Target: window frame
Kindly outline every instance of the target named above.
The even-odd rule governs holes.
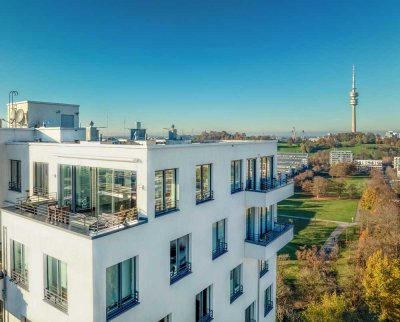
[[[213,185],[212,174],[213,176],[212,163],[206,163],[208,164],[204,164],[196,165],[196,204],[198,204],[213,200],[214,199],[212,185]],[[205,184],[206,180],[208,185],[208,189],[205,189]],[[208,173],[208,177],[206,179],[205,177],[205,173]],[[200,170],[200,176],[197,175],[198,170]],[[208,167],[208,171],[203,170]]]
[[[21,173],[21,160],[10,159],[10,174],[9,189],[10,191],[21,192],[21,180],[22,182]]]
[[[155,207],[154,205],[155,213],[155,217],[161,216],[169,213],[174,212],[179,210],[178,203],[178,173],[177,168],[169,168],[171,169],[156,170],[154,176],[154,189],[155,193],[154,197]],[[171,200],[169,201],[170,205],[168,207],[167,195],[166,197],[167,185],[166,181],[168,171],[173,171],[174,182],[170,184],[173,185],[173,193],[171,188],[171,193],[175,196],[173,201],[170,196]],[[156,181],[158,172],[161,176],[161,203],[159,206],[157,202],[158,198],[156,198],[157,194],[157,186]]]

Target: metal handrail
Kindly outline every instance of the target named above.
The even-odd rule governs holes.
[[[167,213],[173,211],[178,210],[179,208],[178,200],[173,200],[169,201],[164,202],[166,203],[158,204],[156,202],[155,208],[155,212],[156,216],[159,215]]]
[[[26,271],[26,274],[23,274],[14,270],[12,270],[11,273],[11,282],[12,280],[15,284],[19,285],[24,288],[28,288],[28,275]]]
[[[15,205],[16,209],[22,214],[25,213],[29,213],[45,222],[62,227],[66,229],[81,230],[84,234],[93,235],[111,230],[117,228],[122,228],[129,224],[138,222],[141,219],[136,208],[123,209],[117,212],[109,214],[94,215],[85,213],[79,213],[71,212],[69,206],[59,206],[55,193],[44,195],[35,195],[18,199]]]
[[[267,301],[266,301],[264,309],[264,317],[268,315],[267,314],[273,309],[273,301],[269,300]]]
[[[175,267],[170,273],[170,284],[172,284],[179,280],[190,273],[191,273],[191,264],[190,262],[186,262],[184,266],[179,268]]]
[[[233,293],[231,293],[230,298],[230,303],[233,303],[237,298],[243,294],[243,286],[242,284],[240,285],[238,290],[233,290]]]
[[[249,179],[246,180],[246,190],[249,191],[261,192],[265,192],[284,186],[293,182],[293,178],[291,176],[287,175],[279,175],[278,177],[268,178],[261,178],[259,182],[259,183],[258,187],[255,180]]]
[[[213,259],[215,259],[228,251],[227,247],[227,243],[225,242],[220,242],[218,243],[217,243],[216,247],[213,251],[212,256]]]
[[[269,265],[267,264],[266,263],[265,267],[262,267],[261,263],[259,266],[260,266],[260,270],[259,275],[260,278],[264,276],[269,270]]]
[[[243,191],[243,182],[240,182],[238,187],[236,184],[237,183],[231,183],[231,193],[233,193]]]
[[[214,316],[213,318],[213,310],[209,309],[211,310],[208,310],[207,314],[204,315],[200,317],[198,321],[196,322],[208,322],[212,320],[213,320]]]
[[[246,237],[245,241],[247,242],[251,242],[265,246],[280,236],[285,232],[294,226],[290,225],[292,224],[284,223],[282,224],[278,223],[274,223],[274,226],[272,230],[265,233],[264,234],[246,233]]]
[[[44,291],[44,300],[45,300],[57,308],[65,312],[67,312],[68,308],[68,300],[67,294],[66,290],[65,293],[61,288],[60,292],[54,292],[49,289],[50,288],[45,288]]]
[[[21,182],[18,182],[10,181],[8,187],[8,189],[12,191],[21,192]]]
[[[133,291],[131,295],[124,298],[118,301],[112,305],[106,308],[106,311],[107,319],[110,319],[116,316],[122,312],[138,304],[139,304],[139,292],[137,291]]]
[[[196,192],[196,202],[197,204],[200,203],[215,199],[214,198],[213,191],[214,190],[207,190],[209,191],[204,191]]]

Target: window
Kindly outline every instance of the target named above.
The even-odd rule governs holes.
[[[259,208],[260,220],[259,234],[261,239],[265,239],[269,236],[266,235],[272,230],[272,206],[268,207],[263,207]]]
[[[38,162],[34,162],[33,167],[33,194],[36,195],[47,195],[48,193],[48,164],[46,163]]]
[[[242,180],[242,160],[231,161],[231,193],[233,193],[244,190],[243,189]]]
[[[212,299],[212,287],[211,285],[205,289],[201,292],[196,295],[196,321],[199,322],[207,322],[213,320]]]
[[[177,199],[177,183],[176,176],[177,169],[171,169],[167,170],[155,171],[155,215],[157,216],[165,214],[169,212],[178,210]]]
[[[95,168],[84,166],[80,166],[60,165],[60,202],[62,206],[69,206],[73,212],[90,213],[94,215],[98,215],[114,213],[124,210],[136,208],[136,172],[125,170],[117,170],[105,168]]]
[[[10,175],[11,173],[9,185],[9,190],[19,192],[21,192],[21,161],[19,160],[10,160]]]
[[[254,322],[256,321],[255,314],[255,302],[252,302],[249,307],[246,308],[245,313],[245,322]]]
[[[233,303],[239,296],[243,294],[242,275],[242,266],[240,263],[240,265],[233,269],[230,273],[230,303]]]
[[[269,268],[268,261],[266,260],[259,260],[259,275],[260,279],[262,277],[268,272]]]
[[[264,317],[271,311],[273,307],[272,294],[272,285],[271,285],[265,290],[264,301]]]
[[[137,290],[137,262],[136,257],[134,257],[107,268],[106,271],[106,309],[107,319],[110,319],[123,312],[131,308],[139,303],[139,294]]]
[[[261,157],[260,162],[260,180],[261,190],[267,190],[273,188],[273,180],[274,176],[273,169],[273,156],[264,156],[266,157]]]
[[[213,198],[213,192],[211,188],[211,164],[208,164],[204,165],[200,165],[196,166],[196,203],[200,203],[214,199]]]
[[[191,273],[191,264],[189,260],[190,255],[189,248],[189,234],[177,239],[170,242],[170,284],[172,284]]]
[[[46,277],[45,281],[46,283],[44,293],[44,298],[46,301],[62,311],[67,312],[68,306],[68,300],[67,277],[67,264],[57,259],[50,256],[46,256]]]
[[[22,315],[21,315],[21,317],[20,321],[23,322],[33,322],[24,316]]]
[[[217,222],[212,225],[212,258],[215,259],[223,254],[227,252],[226,233],[226,219],[224,219]]]
[[[247,163],[246,184],[246,189],[249,190],[256,190],[256,159],[254,158],[252,159],[247,159]]]
[[[157,322],[172,322],[172,314],[170,314],[168,315],[162,319]]]
[[[26,246],[23,244],[13,240],[11,240],[11,266],[12,264],[11,271],[11,279],[17,284],[26,289],[28,289],[28,264]]]

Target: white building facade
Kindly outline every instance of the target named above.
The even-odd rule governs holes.
[[[1,172],[6,174],[2,181],[1,199],[2,281],[3,316],[5,321],[75,322],[136,321],[140,322],[235,321],[275,321],[276,295],[276,257],[279,250],[293,238],[293,226],[277,223],[277,203],[293,195],[293,182],[284,176],[278,177],[276,171],[277,141],[242,142],[238,141],[203,144],[157,145],[148,142],[138,145],[117,145],[83,142],[70,143],[46,142],[32,142],[35,131],[31,131],[31,140],[27,140],[28,130],[4,129],[0,134]]]
[[[330,151],[330,165],[334,165],[340,163],[352,163],[353,161],[353,154],[351,151],[337,150],[334,150]]]

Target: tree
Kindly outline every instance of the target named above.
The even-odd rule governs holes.
[[[348,198],[353,199],[359,192],[358,186],[356,184],[352,183],[347,183],[345,189],[348,195]]]
[[[312,192],[313,188],[313,184],[311,180],[307,180],[303,181],[303,182],[301,186],[303,191],[308,192]]]
[[[277,256],[277,267],[276,286],[277,284],[276,293],[276,301],[277,305],[276,314],[278,321],[284,321],[288,319],[293,313],[293,305],[292,301],[293,295],[291,290],[289,286],[285,283],[284,276],[284,263],[289,260],[289,255],[287,254]]]
[[[288,142],[287,142],[289,147],[291,147],[293,145],[294,141],[292,137],[291,136],[288,140]]]
[[[328,189],[328,180],[322,177],[318,176],[315,176],[313,180],[313,187],[312,194],[318,198],[326,193]]]
[[[397,259],[391,260],[385,255],[384,255],[382,250],[378,250],[373,255],[368,258],[367,265],[364,275],[363,281],[363,285],[365,289],[365,293],[366,301],[371,310],[376,313],[381,321],[389,320],[390,321],[400,321],[400,261]]]
[[[324,293],[320,302],[314,302],[309,305],[303,314],[305,321],[310,322],[344,322],[348,310],[345,298],[343,295],[337,295],[335,291],[333,294]]]
[[[342,178],[348,176],[352,171],[353,167],[351,163],[338,163],[334,165],[333,165],[329,171],[329,175],[333,177],[340,177]]]
[[[332,189],[338,197],[340,199],[341,197],[344,193],[346,189],[346,183],[344,179],[342,178],[338,179],[331,180],[331,185]]]

